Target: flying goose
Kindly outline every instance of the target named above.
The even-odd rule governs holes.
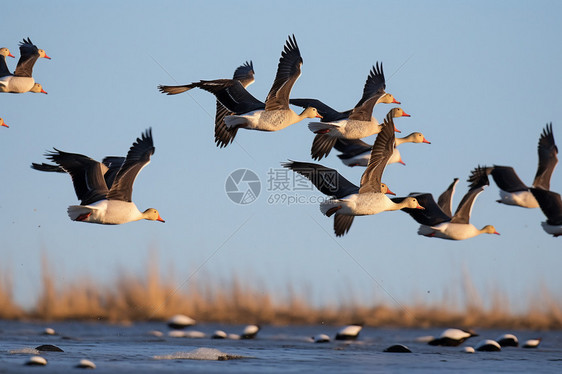
[[[33,66],[38,58],[44,58],[51,59],[42,49],[38,49],[29,39],[25,39],[21,42],[19,47],[21,55],[14,74],[9,74],[0,78],[0,92],[19,93],[29,92],[34,86],[35,81],[32,75]]]
[[[394,125],[390,112],[384,122],[383,129],[377,137],[373,148],[369,165],[362,176],[359,188],[338,175],[336,191],[329,194],[334,197],[322,202],[320,206],[321,212],[330,218],[334,213],[334,229],[336,236],[341,236],[348,232],[355,216],[377,214],[384,211],[401,209],[407,207],[415,209],[424,209],[414,197],[400,198],[400,202],[396,203],[387,197],[381,183],[382,174],[388,160],[392,153],[394,145]],[[288,163],[283,165],[313,180],[292,163]],[[322,193],[328,193],[321,189]],[[313,182],[319,189],[318,184]]]
[[[421,225],[417,234],[426,236],[452,240],[464,240],[484,233],[500,235],[492,225],[488,225],[479,230],[473,225],[469,223],[470,216],[475,199],[484,189],[488,182],[484,168],[477,168],[474,177],[479,176],[478,182],[473,183],[474,185],[464,196],[458,206],[454,215],[451,215],[451,201],[457,180],[454,181],[439,199],[440,203],[436,204],[431,193],[412,193],[408,196],[416,197],[425,210],[421,211],[413,209],[402,209]],[[399,202],[401,198],[393,198],[394,201]]]
[[[215,128],[215,143],[220,148],[226,147],[228,145],[234,140],[238,129],[237,128],[229,129],[224,122],[224,118],[234,113],[230,111],[217,100],[216,103]],[[232,80],[236,80],[240,82],[243,87],[246,88],[255,81],[254,74],[255,74],[252,61],[246,61],[243,65],[239,66],[234,72]],[[188,85],[172,86],[165,86],[161,85],[157,87],[162,93],[166,93],[168,95],[173,95],[188,91],[196,86],[196,84],[186,84]]]
[[[337,139],[334,147],[342,153],[337,156],[344,164],[351,167],[356,166],[367,166],[370,158],[370,154],[373,146],[366,143],[360,139]],[[392,155],[387,164],[398,163],[405,164],[402,160],[400,153],[397,146],[404,143],[423,143],[432,144],[426,140],[423,134],[419,132],[414,132],[405,137],[396,138],[395,143],[395,147]]]
[[[219,102],[233,114],[224,117],[226,128],[233,131],[239,128],[271,132],[283,129],[306,118],[322,118],[314,107],[308,107],[299,115],[289,108],[289,95],[292,88],[301,73],[302,58],[294,35],[288,38],[281,56],[273,85],[264,103],[252,96],[244,87],[240,81],[233,79],[223,79],[208,81],[203,80],[191,84],[194,86],[214,94]]]
[[[107,166],[84,155],[64,152],[57,149],[46,154],[47,158],[54,162],[71,176],[77,197],[81,201],[81,205],[73,205],[68,208],[69,217],[74,221],[78,221],[105,224],[121,224],[142,219],[164,221],[156,209],[150,208],[141,213],[132,201],[132,194],[133,184],[137,175],[150,161],[150,156],[155,152],[151,129],[147,129],[131,146],[125,160],[114,176],[112,181],[108,183],[105,178],[109,175]]]
[[[364,86],[362,97],[353,109],[343,112],[338,112],[317,99],[291,99],[290,103],[297,106],[305,107],[312,106],[316,108],[323,117],[322,122],[309,122],[309,129],[316,134],[311,150],[312,159],[319,160],[328,155],[338,138],[349,139],[359,139],[381,132],[382,126],[372,115],[374,106],[378,103],[390,103],[401,104],[390,94],[385,92],[386,87],[382,63],[377,63],[370,71]],[[400,107],[395,110],[395,117],[405,116],[410,117]]]
[[[528,208],[534,208],[539,207],[538,202],[530,191],[528,186],[523,183],[511,166],[495,166],[485,168],[487,176],[491,174],[499,189],[500,199],[496,202],[508,205],[513,205]],[[543,130],[538,143],[538,168],[532,186],[539,189],[550,190],[550,184],[551,176],[558,162],[557,156],[558,150],[554,138],[552,130],[552,123],[548,123]],[[469,180],[472,182],[472,175]]]

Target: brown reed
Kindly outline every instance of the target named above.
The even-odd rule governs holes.
[[[464,273],[460,292],[448,289],[442,302],[430,305],[421,301],[420,297],[411,305],[391,305],[378,301],[367,303],[346,295],[345,303],[327,306],[316,306],[311,304],[309,295],[297,293],[289,284],[285,297],[276,298],[264,290],[261,282],[250,283],[234,276],[227,282],[199,275],[183,285],[174,280],[173,271],[167,271],[168,277],[161,276],[156,255],[151,253],[144,276],[135,275],[123,270],[119,271],[111,286],[100,285],[87,276],[64,284],[57,284],[52,267],[44,255],[42,261],[42,290],[34,306],[29,310],[23,310],[13,301],[11,276],[4,274],[0,281],[0,318],[7,319],[66,320],[93,320],[113,322],[164,320],[175,314],[186,314],[200,322],[243,323],[254,323],[284,325],[293,324],[325,324],[338,325],[361,322],[369,326],[416,327],[450,326],[471,328],[562,329],[562,307],[545,286],[530,299],[527,312],[515,313],[509,311],[509,301],[503,292],[496,290],[492,293],[490,307],[485,307],[467,272]],[[451,301],[458,299],[459,293],[462,303],[458,304]],[[377,300],[377,294],[371,300]]]

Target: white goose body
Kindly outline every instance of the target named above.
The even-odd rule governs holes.
[[[77,220],[87,222],[112,225],[113,224],[120,224],[140,220],[144,218],[143,214],[134,203],[117,200],[101,200],[92,204],[83,206],[77,205],[69,206],[67,211],[70,218],[75,221]],[[86,218],[82,219],[79,219],[81,216]]]
[[[334,137],[349,139],[359,139],[380,133],[382,127],[374,117],[371,117],[371,121],[364,121],[345,119],[335,122],[313,122],[309,123],[309,129],[313,132],[325,132]]]
[[[0,92],[21,93],[29,92],[34,86],[35,82],[33,77],[23,77],[11,75],[0,78]]]
[[[465,240],[479,235],[483,233],[495,233],[495,230],[488,229],[489,225],[480,230],[471,224],[465,224],[446,222],[441,223],[441,224],[434,226],[421,225],[418,231],[419,235],[442,238],[442,239],[457,240]]]
[[[377,192],[375,193],[364,193],[351,195],[342,199],[335,199],[323,201],[320,205],[321,212],[327,216],[330,209],[339,207],[338,214],[358,216],[365,215],[372,215],[380,213],[384,211],[397,210],[401,208],[401,205],[395,203],[382,193]]]
[[[513,192],[507,192],[500,189],[499,192],[500,198],[497,202],[508,205],[518,206],[528,208],[536,208],[540,206],[537,201],[530,191],[528,190]]]
[[[133,184],[138,174],[150,161],[150,156],[155,152],[151,129],[147,129],[131,146],[126,157],[107,157],[101,162],[96,161],[84,155],[64,152],[56,149],[46,154],[47,158],[56,163],[56,165],[32,163],[32,169],[49,172],[66,172],[71,176],[76,194],[82,205],[69,205],[67,212],[71,220],[76,221],[111,225],[115,225],[144,219],[165,222],[160,216],[156,209],[150,208],[141,213],[132,201]]]
[[[239,127],[252,130],[265,131],[271,132],[281,130],[291,125],[300,121],[305,118],[310,118],[319,117],[315,108],[308,108],[299,115],[290,109],[268,110],[257,110],[241,115],[232,115],[225,117],[224,121],[228,128],[237,128]]]

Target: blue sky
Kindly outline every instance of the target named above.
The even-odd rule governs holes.
[[[494,291],[505,292],[514,307],[525,307],[544,285],[557,296],[561,293],[562,242],[545,234],[539,223],[545,219],[540,211],[499,205],[497,187],[492,183],[475,202],[471,222],[478,227],[493,223],[502,236],[485,235],[459,243],[417,236],[417,224],[402,211],[357,218],[347,236],[338,239],[332,234],[332,220],[322,216],[316,203],[268,204],[276,191],[268,191],[268,173],[288,159],[308,161],[313,136],[304,121],[276,133],[240,131],[236,143],[219,150],[213,143],[214,96],[199,90],[175,96],[160,95],[155,86],[230,77],[234,69],[246,60],[253,60],[257,80],[249,89],[257,98],[266,99],[286,37],[295,34],[303,58],[302,75],[293,88],[292,97],[315,97],[341,111],[353,107],[359,99],[368,71],[378,60],[384,63],[387,87],[412,117],[398,119],[395,124],[405,134],[420,130],[433,144],[407,144],[400,147],[406,166],[390,165],[383,178],[399,196],[414,191],[441,193],[455,177],[460,178],[454,208],[466,190],[468,173],[479,164],[513,165],[524,182],[531,183],[537,168],[537,140],[545,124],[552,121],[556,140],[562,145],[561,52],[559,46],[561,5],[554,1],[527,2],[355,1],[264,2],[260,1],[70,2],[7,1],[4,5],[2,44],[17,57],[8,61],[12,71],[18,59],[18,42],[27,36],[53,59],[37,61],[33,75],[49,94],[1,94],[0,114],[11,127],[0,131],[2,182],[0,186],[0,272],[12,274],[16,299],[23,305],[32,305],[39,289],[41,255],[46,253],[61,285],[85,274],[105,285],[120,271],[143,272],[151,250],[156,250],[162,270],[173,267],[179,285],[216,278],[227,281],[234,274],[268,291],[285,292],[289,284],[308,295],[315,304],[336,304],[353,298],[360,302],[382,301],[392,305],[435,300],[458,292],[465,272],[469,275],[486,303]],[[65,208],[77,202],[69,176],[35,172],[28,165],[44,161],[43,152],[54,147],[100,159],[107,155],[125,155],[132,142],[148,127],[152,128],[157,153],[136,180],[133,198],[140,209],[157,208],[167,223],[143,221],[115,227],[70,222]],[[263,183],[259,198],[251,205],[232,204],[224,189],[228,174],[242,167],[254,171]],[[336,169],[357,184],[364,169],[345,167],[333,153],[320,163]],[[554,171],[550,189],[562,192],[562,171]],[[322,196],[318,191],[290,191],[295,195],[313,199]],[[373,113],[380,121],[392,106],[377,106]]]

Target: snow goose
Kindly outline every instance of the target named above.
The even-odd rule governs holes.
[[[496,202],[508,205],[513,205],[528,208],[534,208],[539,207],[538,202],[530,191],[528,186],[523,183],[512,167],[495,165],[486,169],[487,176],[491,174],[499,189],[500,199]],[[550,190],[550,184],[551,176],[558,162],[557,156],[558,150],[556,146],[552,130],[552,123],[549,123],[543,130],[539,139],[538,146],[538,167],[532,187],[539,188],[545,190]],[[472,177],[468,180],[473,181]]]
[[[544,231],[556,237],[562,235],[562,200],[560,194],[552,191],[545,190],[538,188],[530,188],[531,192],[537,201],[547,220],[541,223]]]
[[[454,181],[446,192],[440,196],[440,204],[435,203],[433,196],[429,193],[412,193],[409,195],[417,198],[420,204],[426,208],[422,212],[414,209],[402,209],[421,225],[417,234],[426,236],[452,240],[465,240],[484,233],[500,235],[492,225],[488,225],[479,230],[473,225],[469,223],[470,216],[475,199],[484,189],[488,182],[484,169],[478,167],[476,175],[480,175],[479,183],[476,183],[464,196],[457,208],[455,214],[451,217],[450,210],[450,203],[454,189],[457,181]],[[392,198],[396,202],[400,202],[400,198]]]
[[[466,340],[471,337],[478,336],[474,331],[452,328],[450,328],[443,331],[440,336],[429,341],[428,344],[434,346],[457,346],[461,344]]]
[[[224,106],[217,99],[216,104],[215,127],[215,142],[218,147],[223,148],[233,142],[237,132],[237,128],[229,129],[224,122],[225,117],[234,113]],[[243,65],[239,66],[234,72],[232,80],[236,80],[240,82],[243,87],[246,88],[255,81],[254,74],[255,74],[252,61],[246,61]],[[186,84],[188,85],[172,86],[165,86],[161,85],[157,88],[163,93],[169,95],[173,95],[188,91],[197,86],[194,84]]]
[[[226,116],[224,120],[226,127],[231,130],[242,128],[246,129],[271,132],[283,129],[306,118],[322,118],[314,107],[307,107],[302,113],[298,114],[289,108],[289,97],[291,89],[301,73],[302,58],[294,35],[287,40],[279,62],[275,79],[271,89],[264,103],[252,96],[244,87],[240,81],[233,79],[222,79],[210,81],[201,81],[192,83],[193,86],[207,91],[215,95],[218,101],[225,107],[234,114]]]
[[[22,41],[19,47],[21,55],[14,73],[1,77],[0,78],[0,92],[19,93],[29,92],[33,87],[35,82],[32,74],[33,66],[38,58],[45,58],[50,59],[50,57],[46,55],[45,51],[36,47],[29,38]]]
[[[310,170],[304,172],[295,163],[288,163],[283,165],[310,179],[323,193],[333,196],[333,198],[323,201],[320,205],[321,212],[330,218],[334,213],[334,229],[336,236],[341,236],[348,232],[355,216],[378,214],[384,211],[397,210],[405,208],[423,209],[414,197],[400,198],[400,202],[396,203],[386,197],[381,181],[383,171],[392,153],[394,145],[394,126],[391,114],[385,118],[383,131],[378,136],[373,147],[370,163],[362,176],[359,188],[338,175],[336,179],[332,179],[332,183],[337,182],[336,189],[328,187],[320,188],[319,184],[323,183],[324,177],[316,176],[319,182],[315,182],[310,176]]]
[[[64,152],[56,149],[52,152],[47,153],[47,158],[54,162],[71,175],[77,197],[81,201],[81,205],[75,205],[68,208],[69,217],[74,221],[78,221],[105,224],[121,224],[142,219],[164,221],[156,209],[150,208],[141,213],[132,201],[132,192],[134,180],[138,174],[150,161],[150,156],[155,152],[151,129],[147,129],[131,146],[124,162],[115,174],[110,187],[106,181],[108,167],[103,164],[83,155]]]
[[[4,77],[10,75],[12,75],[11,74],[7,66],[6,60],[5,59],[6,57],[10,57],[14,58],[15,56],[11,54],[10,50],[8,48],[2,47],[4,48],[0,48],[0,77]]]
[[[334,146],[338,151],[343,152],[337,156],[344,164],[351,167],[356,166],[367,166],[370,158],[370,154],[373,146],[366,143],[360,139],[337,139],[337,140]],[[387,164],[398,163],[405,164],[402,160],[400,153],[396,146],[405,143],[423,143],[432,144],[426,140],[423,134],[419,132],[414,132],[405,137],[396,138],[395,143],[395,147],[392,155]]]
[[[311,150],[312,159],[319,160],[328,155],[338,138],[351,139],[360,139],[380,132],[382,127],[372,115],[373,108],[378,103],[392,103],[401,104],[390,94],[385,92],[385,80],[382,65],[378,63],[371,69],[364,87],[362,98],[353,109],[343,112],[338,112],[317,99],[291,99],[290,104],[303,107],[312,106],[316,108],[323,118],[321,122],[309,122],[309,129],[316,134]],[[405,116],[410,117],[400,107],[395,110],[395,117]]]

